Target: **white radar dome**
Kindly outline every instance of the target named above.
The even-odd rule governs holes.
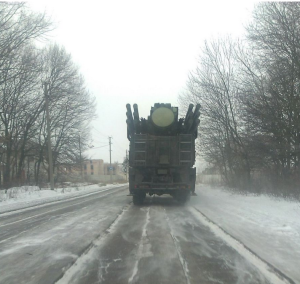
[[[155,109],[152,114],[152,120],[155,125],[159,127],[165,127],[169,126],[174,122],[175,116],[173,112],[170,108],[162,107],[158,107],[160,108]]]

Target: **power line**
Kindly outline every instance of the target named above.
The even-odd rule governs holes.
[[[95,130],[97,131],[95,132],[97,132],[101,135],[105,137],[107,137],[107,135],[105,135],[101,132],[98,130],[93,126],[92,128]]]
[[[115,141],[115,142],[119,148],[123,148],[121,149],[123,150],[127,148],[123,146],[122,145]]]
[[[89,149],[96,149],[104,147],[109,146],[109,145],[110,144],[98,147],[93,147]]]
[[[93,140],[91,141],[97,143],[102,144],[107,143],[107,141],[103,142],[105,141]]]

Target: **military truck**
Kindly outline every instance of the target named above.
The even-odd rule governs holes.
[[[150,114],[147,119],[139,117],[139,113],[137,104],[133,104],[133,114],[129,103],[126,106],[127,110],[126,114],[127,118],[127,137],[130,142],[129,153],[129,189],[130,193],[133,197],[133,203],[137,205],[142,204],[147,194],[152,195],[158,195],[169,194],[182,204],[189,199],[190,195],[195,193],[196,168],[194,167],[195,159],[195,139],[197,138],[200,112],[200,106],[198,103],[193,111],[194,105],[190,104],[186,114],[184,118],[178,118],[178,107],[175,107],[168,103],[156,103],[151,109]]]

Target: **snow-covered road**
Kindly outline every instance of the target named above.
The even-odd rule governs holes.
[[[181,206],[170,197],[147,197],[145,204],[141,207],[132,205],[127,186],[108,187],[100,190],[95,188],[77,196],[69,196],[50,203],[43,203],[34,207],[13,212],[0,214],[0,283],[73,283],[243,283],[300,283],[300,274],[297,269],[300,258],[299,248],[300,208],[299,203],[262,196],[247,196],[235,194],[216,188],[210,188],[202,185],[197,188],[198,196],[192,197],[188,204]]]
[[[91,249],[70,268],[57,284],[70,283],[178,283],[258,283],[290,283],[281,278],[266,264],[250,252],[233,241],[228,235],[224,236],[217,231],[216,226],[210,225],[194,207],[189,205],[181,206],[170,197],[148,197],[144,205],[140,207],[132,206],[127,207],[104,238],[99,239],[96,246]]]
[[[69,267],[92,243],[96,239],[113,223],[117,215],[121,212],[123,207],[131,200],[126,197],[128,187],[124,186],[99,191],[93,194],[84,195],[79,198],[66,199],[65,202],[60,201],[48,203],[23,210],[0,215],[0,283],[6,284],[11,283],[53,283],[63,275],[65,269]]]
[[[248,195],[231,192],[223,188],[217,188],[201,185],[197,187],[198,196],[190,201],[189,205],[194,206],[224,230],[244,244],[262,259],[271,264],[287,276],[295,283],[300,283],[300,202],[298,201],[262,195],[247,194]]]

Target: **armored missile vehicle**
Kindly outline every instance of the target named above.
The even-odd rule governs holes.
[[[130,193],[133,197],[134,204],[141,204],[145,198],[146,194],[155,195],[169,194],[182,203],[188,200],[191,194],[195,193],[196,168],[194,167],[195,159],[195,139],[197,138],[200,112],[200,106],[198,103],[193,111],[194,105],[190,104],[187,112],[185,118],[178,118],[178,107],[171,106],[171,104],[156,103],[151,109],[150,114],[147,119],[139,117],[138,106],[134,103],[132,112],[130,104],[126,104],[127,112],[127,137],[130,142],[129,159],[129,189]]]

